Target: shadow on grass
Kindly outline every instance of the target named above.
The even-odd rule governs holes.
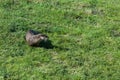
[[[39,45],[38,46],[34,46],[32,47],[42,48],[49,49],[53,49],[56,48],[54,49],[65,50],[70,50],[67,48],[65,48],[58,46],[53,45],[51,40],[46,40],[48,41],[41,41]]]

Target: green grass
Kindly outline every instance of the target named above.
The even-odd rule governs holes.
[[[120,0],[0,0],[0,80],[119,80],[120,78],[120,4]],[[48,35],[50,40],[51,40],[53,45],[58,46],[52,49],[38,48],[28,46],[25,41],[24,38],[26,31],[30,29],[36,30]]]

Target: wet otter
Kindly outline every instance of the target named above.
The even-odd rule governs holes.
[[[46,35],[42,34],[41,34],[38,32],[32,30],[28,30],[30,31],[27,31],[26,36],[25,38],[28,44],[28,45],[33,46],[39,46],[40,42],[45,41],[49,40],[48,39],[48,37]]]

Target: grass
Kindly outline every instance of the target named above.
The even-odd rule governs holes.
[[[119,80],[120,78],[120,4],[120,0],[107,0],[109,1],[101,0],[0,0],[0,80]],[[53,45],[58,46],[52,49],[38,48],[28,46],[25,41],[24,38],[26,31],[30,29],[36,30],[48,35],[50,40],[51,40]]]

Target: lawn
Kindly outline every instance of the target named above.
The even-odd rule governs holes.
[[[120,0],[0,0],[0,80],[120,80]],[[31,29],[38,31],[44,34],[48,35],[52,45],[56,46],[52,48],[36,47],[32,47],[28,46],[24,38],[26,32]]]

